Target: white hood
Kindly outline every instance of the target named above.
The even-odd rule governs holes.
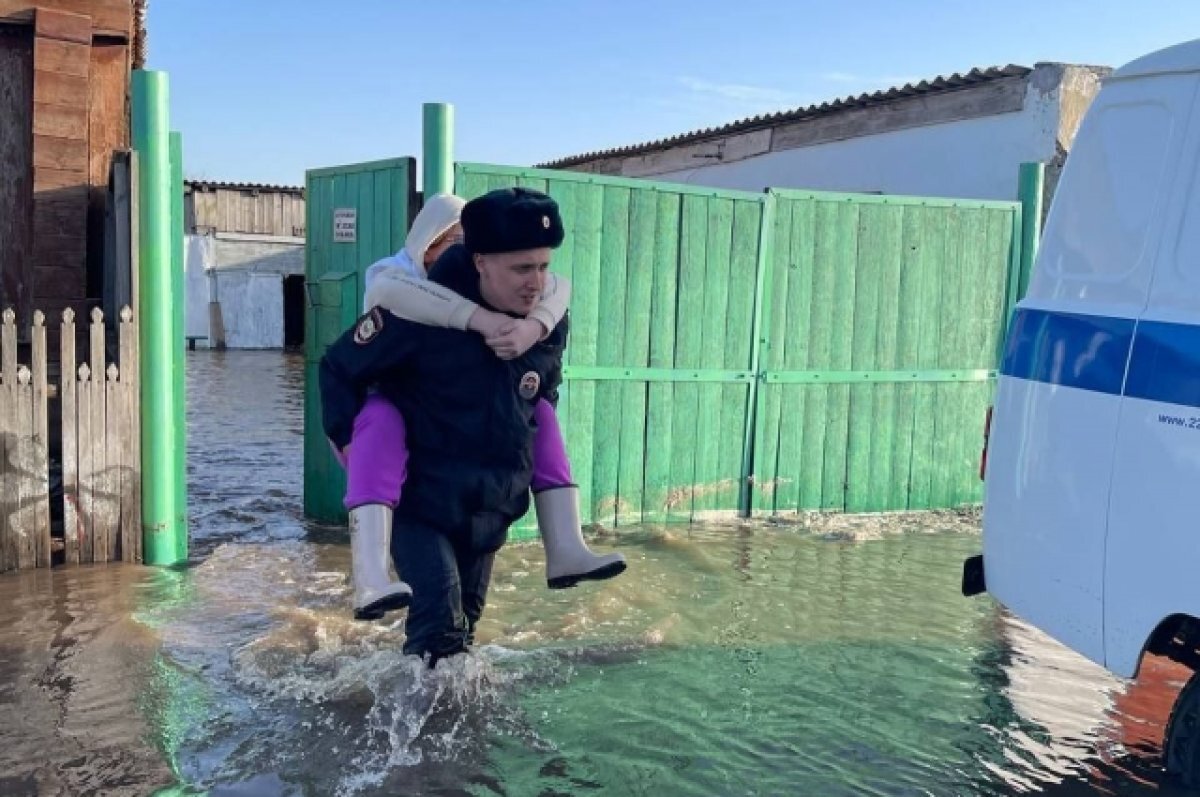
[[[414,265],[424,271],[424,257],[431,244],[448,229],[460,220],[461,212],[466,200],[451,194],[437,194],[428,199],[415,219],[406,239],[404,250]]]

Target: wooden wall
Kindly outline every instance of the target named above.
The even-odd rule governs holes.
[[[68,306],[81,316],[99,300],[103,284],[105,203],[113,152],[129,147],[130,40],[133,23],[132,0],[0,0],[0,306],[13,306],[24,323],[37,308],[56,320]]]
[[[24,308],[28,306],[30,285],[27,272],[31,227],[31,211],[29,200],[32,194],[31,131],[33,79],[33,37],[27,29],[0,27],[0,309],[7,307]]]
[[[185,231],[189,234],[222,233],[240,233],[302,238],[305,234],[305,200],[303,191],[297,188],[266,186],[244,186],[220,183],[196,182],[185,183],[184,210]]]

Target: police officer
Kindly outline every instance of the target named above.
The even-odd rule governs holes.
[[[396,511],[389,548],[400,575],[414,590],[406,623],[405,653],[427,656],[431,667],[440,659],[466,650],[484,607],[495,553],[506,540],[509,526],[528,511],[532,466],[533,409],[539,398],[556,399],[567,332],[565,318],[541,341],[516,360],[499,360],[481,337],[473,333],[416,324],[374,307],[330,347],[319,365],[324,431],[339,450],[350,442],[354,419],[372,387],[397,405],[406,421],[409,452],[407,483]],[[433,267],[429,277],[490,310],[524,318],[540,301],[552,252],[563,241],[563,227],[556,203],[542,192],[519,188],[495,190],[466,204],[462,214],[464,242],[447,250]]]

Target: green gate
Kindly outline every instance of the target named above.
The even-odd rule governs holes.
[[[306,274],[307,304],[305,322],[305,421],[304,515],[322,522],[341,523],[347,517],[342,503],[346,476],[334,457],[322,430],[317,373],[318,364],[327,346],[352,325],[362,312],[362,275],[371,263],[401,249],[416,209],[415,160],[407,158],[312,170],[306,173]]]
[[[982,499],[978,471],[983,421],[991,393],[999,346],[1014,295],[1013,277],[1019,274],[1020,205],[1015,203],[872,196],[773,190],[766,271],[753,475],[753,510],[770,513],[815,509],[861,511],[952,507]]]

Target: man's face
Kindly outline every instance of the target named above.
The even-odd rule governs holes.
[[[536,307],[542,294],[552,252],[549,247],[484,255],[476,254],[474,260],[480,275],[480,286],[483,299],[497,310],[525,316]]]

